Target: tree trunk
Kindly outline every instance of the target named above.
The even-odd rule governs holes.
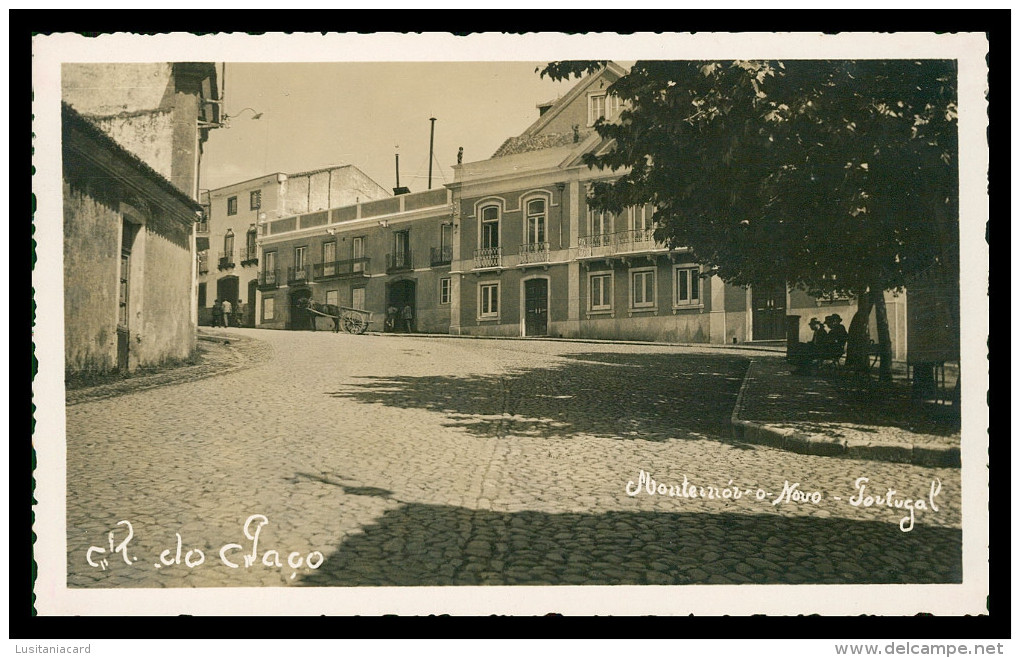
[[[892,351],[887,309],[885,303],[883,290],[872,288],[871,294],[875,311],[879,353],[879,381],[888,382],[892,380]]]
[[[846,366],[853,371],[868,372],[868,348],[870,339],[868,327],[872,304],[872,297],[867,290],[862,290],[857,295],[858,306],[849,326],[846,359]]]

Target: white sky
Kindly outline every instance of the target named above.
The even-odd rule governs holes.
[[[238,115],[229,128],[212,130],[202,160],[201,187],[212,189],[278,171],[292,173],[338,164],[354,164],[388,190],[395,186],[394,154],[400,146],[400,183],[415,192],[427,189],[430,116],[436,117],[433,189],[453,180],[452,168],[459,146],[464,146],[464,162],[488,159],[506,138],[520,133],[538,117],[537,104],[566,93],[577,80],[556,83],[535,72],[544,62],[371,62],[363,63],[226,63],[224,105],[227,115]],[[241,111],[248,107],[264,115],[252,121],[253,111]]]

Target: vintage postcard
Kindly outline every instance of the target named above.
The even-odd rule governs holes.
[[[36,347],[36,607],[40,615],[140,614],[339,614],[980,615],[988,613],[987,299],[987,40],[983,34],[549,34],[40,35],[33,40]]]

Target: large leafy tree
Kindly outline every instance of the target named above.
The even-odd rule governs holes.
[[[914,275],[956,255],[957,184],[956,70],[954,61],[931,60],[788,61],[639,61],[607,90],[625,102],[619,118],[595,125],[601,137],[615,140],[615,149],[584,159],[589,166],[621,172],[614,181],[593,186],[592,202],[598,207],[617,212],[629,205],[650,202],[656,205],[656,238],[674,247],[690,246],[698,259],[726,281],[741,286],[783,281],[816,294],[851,294],[859,299],[847,353],[852,362],[865,358],[868,318],[875,307],[884,378],[891,372],[891,351],[883,291],[901,288]],[[566,61],[547,64],[541,74],[560,79],[597,70],[605,63]]]

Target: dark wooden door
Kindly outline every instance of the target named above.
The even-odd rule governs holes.
[[[786,289],[783,284],[777,285],[765,285],[752,287],[752,340],[785,340]]]
[[[543,336],[548,334],[548,281],[544,279],[533,279],[525,282],[525,336]]]

